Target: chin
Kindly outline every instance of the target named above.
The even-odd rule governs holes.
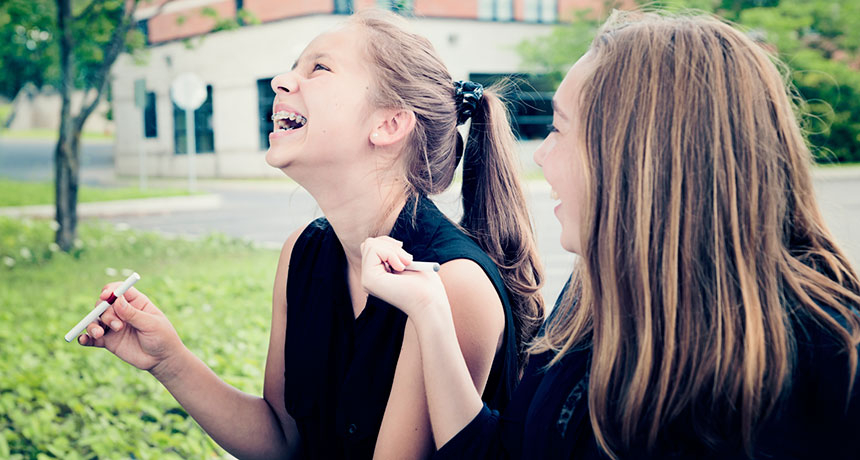
[[[265,160],[267,164],[273,167],[278,169],[282,169],[288,166],[291,162],[291,160],[286,152],[280,151],[270,147],[267,151],[265,155]]]
[[[561,245],[564,250],[571,253],[575,254],[580,255],[581,251],[580,250],[580,245],[575,241],[571,241],[571,238],[566,238],[566,235],[562,234],[561,239]]]

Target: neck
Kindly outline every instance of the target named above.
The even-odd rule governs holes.
[[[344,250],[350,272],[359,272],[361,265],[361,245],[367,238],[389,234],[406,200],[404,181],[397,179],[384,179],[376,174],[365,174],[319,184],[304,187],[311,193],[334,230]]]

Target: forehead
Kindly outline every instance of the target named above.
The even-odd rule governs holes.
[[[559,86],[556,92],[556,99],[558,104],[561,105],[563,110],[571,111],[581,90],[586,77],[593,69],[594,65],[593,57],[590,53],[586,53],[572,66]]]
[[[352,26],[344,26],[334,30],[320,34],[310,42],[298,58],[297,63],[300,64],[308,60],[313,60],[323,55],[331,58],[337,60],[339,64],[350,64],[361,65],[364,61],[361,53],[364,38],[359,28]]]

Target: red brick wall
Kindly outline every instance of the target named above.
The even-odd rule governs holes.
[[[206,6],[168,13],[163,13],[149,19],[148,23],[150,43],[156,43],[203,34],[211,30],[214,25],[214,20],[201,14],[203,8],[214,8],[223,19],[236,17],[235,0],[222,0]],[[334,0],[244,0],[244,8],[264,22],[309,14],[330,13],[334,11]],[[477,19],[478,0],[413,0],[414,14],[419,17],[435,17]],[[605,0],[557,0],[560,21],[570,20],[575,10],[589,8],[601,15]],[[523,20],[525,13],[525,0],[513,0],[515,20]],[[377,7],[377,0],[353,0],[354,10]],[[169,0],[142,1],[138,8],[142,10],[157,6]],[[623,8],[635,8],[635,0],[615,0]],[[183,18],[182,25],[178,24],[178,18]]]
[[[523,21],[525,17],[525,0],[513,0],[513,14],[514,20],[519,21]]]
[[[250,11],[259,19],[264,22],[302,15],[317,13],[331,13],[334,9],[334,0],[244,0],[243,9]]]
[[[557,0],[559,9],[559,20],[564,21],[569,21],[573,16],[575,10],[590,9],[601,17],[607,13],[604,9],[604,0]],[[616,4],[609,6],[621,9],[631,9],[636,7],[636,0],[614,0]]]
[[[377,0],[353,0],[353,7],[356,11],[377,6]]]
[[[217,11],[220,18],[232,18],[236,17],[235,0],[224,0],[201,7],[169,13],[163,13],[149,19],[148,24],[149,41],[155,43],[202,34],[212,29],[215,24],[215,20],[202,14],[203,8],[211,8]],[[182,25],[179,24],[181,18]]]
[[[478,5],[478,0],[414,0],[413,9],[414,14],[419,17],[435,17],[458,18],[468,18],[473,19],[477,17]]]

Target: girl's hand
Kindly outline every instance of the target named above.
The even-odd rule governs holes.
[[[387,236],[366,239],[362,246],[362,286],[369,293],[400,309],[413,319],[427,309],[440,305],[448,305],[447,295],[438,273],[433,273],[403,270],[412,260],[412,255],[403,250],[401,242]]]
[[[79,336],[78,341],[81,345],[105,348],[126,362],[142,370],[152,371],[156,366],[164,362],[170,357],[179,354],[183,345],[172,325],[166,317],[144,294],[132,287],[101,315],[99,320],[87,325],[87,334]],[[120,283],[116,282],[105,286],[98,301],[107,300]]]

